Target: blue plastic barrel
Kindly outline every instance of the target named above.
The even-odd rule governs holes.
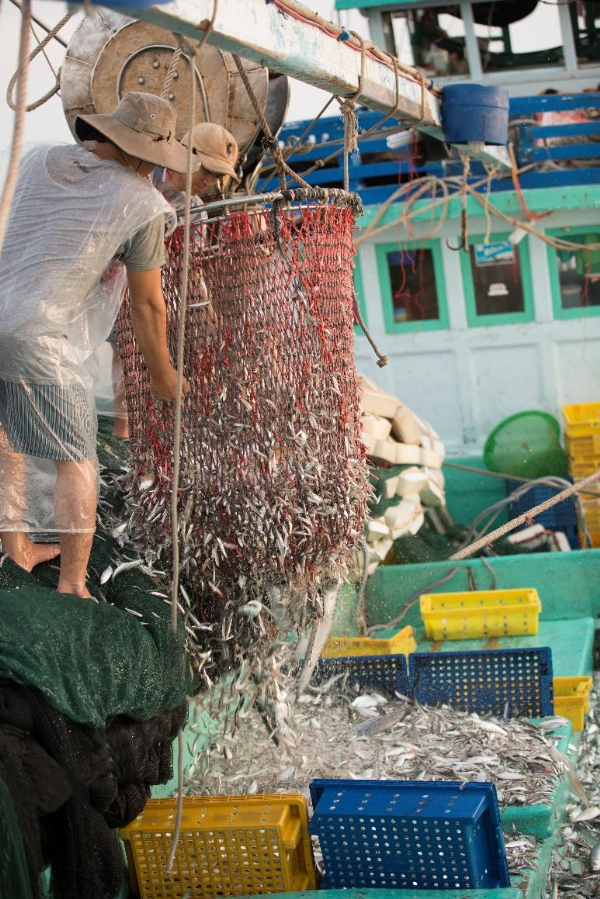
[[[492,145],[503,145],[507,144],[508,128],[509,100],[508,91],[503,87],[472,84],[457,84],[444,87],[441,110],[444,139],[447,143],[458,144],[465,144],[471,141],[480,141]]]

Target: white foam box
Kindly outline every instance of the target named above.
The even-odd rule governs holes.
[[[380,561],[384,561],[390,550],[393,544],[393,540],[390,538],[379,541],[373,545],[373,550],[376,555]]]
[[[386,499],[392,499],[397,493],[397,489],[399,480],[399,476],[394,476],[387,479],[383,482],[383,494]]]
[[[445,478],[443,473],[441,469],[424,468],[427,477],[435,483],[437,487],[444,491],[445,487]]]
[[[367,540],[372,543],[373,543],[379,540],[383,537],[389,537],[389,527],[383,518],[378,518],[376,519],[369,519],[367,526]]]
[[[403,498],[411,494],[420,494],[427,482],[427,475],[419,468],[413,467],[407,469],[400,474],[398,478],[397,494]]]
[[[372,456],[377,442],[377,438],[370,434],[366,434],[363,432],[361,439],[366,448],[368,456]]]
[[[422,466],[434,469],[441,469],[443,459],[434,450],[422,449],[420,451],[420,463]]]
[[[363,435],[367,434],[371,435],[377,439],[387,439],[390,435],[392,426],[390,421],[382,417],[371,414],[367,414],[362,417],[361,422],[363,431]]]
[[[395,444],[395,464],[404,465],[419,465],[421,458],[421,449],[417,446],[403,444]]]
[[[363,414],[370,414],[383,417],[392,420],[399,405],[399,401],[395,398],[389,395],[375,392],[371,390],[361,390],[360,395],[361,406]]]
[[[371,455],[375,458],[392,464],[396,464],[396,450],[399,445],[389,440],[377,440]]]
[[[395,437],[404,443],[418,445],[421,438],[421,430],[414,415],[409,408],[400,403],[400,404],[394,415],[392,423],[392,430]]]
[[[421,492],[420,496],[422,504],[427,507],[437,507],[445,505],[445,498],[444,493],[431,478],[426,478],[425,484]]]
[[[394,531],[399,528],[409,525],[418,513],[418,507],[413,503],[405,501],[400,502],[388,508],[384,515],[385,522],[392,532],[392,536],[394,536]]]

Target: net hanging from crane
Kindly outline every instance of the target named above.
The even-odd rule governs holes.
[[[234,213],[192,225],[184,372],[192,388],[183,405],[179,522],[181,541],[182,600],[196,655],[210,678],[238,665],[251,647],[271,645],[283,629],[301,628],[321,615],[323,587],[341,578],[362,537],[367,514],[368,472],[361,436],[359,397],[354,364],[353,250],[352,232],[360,201],[349,193],[313,190],[289,192],[272,207]],[[130,534],[168,569],[171,550],[170,504],[172,479],[173,407],[151,399],[148,375],[133,337],[128,309],[125,303],[117,326],[130,420],[132,457]],[[168,313],[168,338],[173,359],[177,343],[183,240],[181,227],[168,239],[163,284]]]

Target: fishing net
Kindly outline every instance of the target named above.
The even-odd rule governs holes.
[[[289,191],[270,209],[258,208],[200,222],[192,226],[184,373],[192,388],[183,405],[179,523],[181,540],[182,600],[196,660],[208,679],[234,667],[260,668],[258,647],[271,648],[279,633],[300,629],[323,613],[323,593],[341,578],[363,534],[369,493],[367,463],[361,438],[359,397],[354,364],[353,248],[352,231],[361,201],[344,191]],[[135,342],[126,303],[117,325],[130,419],[133,469],[130,479],[130,536],[160,564],[169,566],[171,551],[170,511],[173,459],[173,407],[151,399],[149,379]],[[179,228],[168,241],[163,285],[168,311],[168,336],[173,359],[177,341],[184,233]]]

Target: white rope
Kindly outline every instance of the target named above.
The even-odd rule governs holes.
[[[185,350],[185,324],[187,305],[190,250],[191,206],[193,147],[191,139],[188,143],[185,198],[184,235],[183,258],[180,287],[180,304],[178,324],[177,367],[177,380],[174,421],[174,455],[171,512],[173,563],[172,588],[171,592],[172,612],[171,622],[173,631],[177,634],[178,624],[178,601],[180,570],[178,499],[180,474],[181,434],[181,426],[183,395],[183,374]],[[183,812],[184,774],[184,744],[183,727],[178,730],[178,778],[176,816],[174,831],[166,868],[166,876],[171,877],[177,849]],[[208,39],[214,27],[218,9],[218,0],[214,0],[213,13],[201,42],[187,54],[190,68],[190,87],[188,131],[192,130],[195,120],[196,82],[195,73],[195,58]]]
[[[567,499],[592,482],[600,477],[600,470],[599,470],[531,509],[485,536],[449,557],[449,561],[456,561],[470,557],[476,552],[523,524],[528,523],[537,516],[559,503]]]
[[[10,210],[15,192],[20,164],[20,156],[22,147],[27,95],[28,69],[27,59],[29,50],[31,31],[31,0],[23,0],[22,18],[19,50],[17,99],[10,156],[8,169],[0,203],[0,254],[2,251]]]

